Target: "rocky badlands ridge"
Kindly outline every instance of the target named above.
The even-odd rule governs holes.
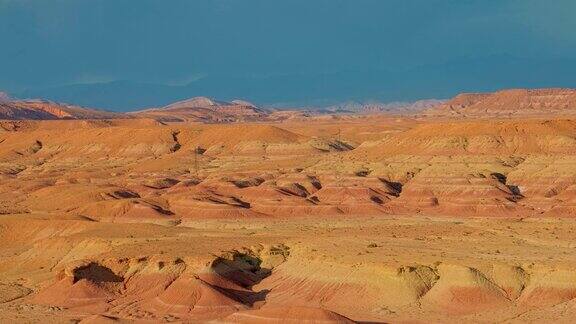
[[[500,91],[493,93],[475,93],[461,94],[443,104],[426,111],[426,115],[433,116],[448,116],[456,117],[458,116],[481,117],[500,116],[498,117],[515,116],[529,116],[572,115],[576,114],[576,89],[536,89],[532,90],[524,89],[512,89]]]
[[[44,120],[67,119],[102,119],[125,118],[122,114],[97,110],[71,105],[63,104],[42,100],[11,100],[6,95],[3,99],[0,95],[0,120]]]
[[[551,320],[568,323],[575,318],[576,277],[572,242],[576,228],[573,222],[541,220],[534,221],[396,218],[371,217],[277,219],[273,221],[264,219],[198,220],[185,226],[161,226],[143,223],[117,224],[52,213],[7,214],[1,217],[2,253],[0,260],[0,321],[58,323],[72,321],[84,323],[199,322],[228,323],[278,323],[307,321],[315,323],[388,322],[500,322],[521,323]]]
[[[493,119],[457,118],[415,118],[366,115],[348,119],[318,119],[226,124],[167,123],[148,118],[97,120],[0,120],[0,322],[218,322],[351,322],[540,322],[544,321],[571,322],[576,319],[576,255],[573,250],[576,237],[576,121],[568,116]]]
[[[146,210],[151,220],[180,222],[198,215],[205,217],[252,216],[273,217],[281,216],[363,214],[377,215],[398,214],[505,216],[576,216],[574,196],[575,184],[576,122],[564,119],[542,120],[459,121],[455,122],[434,121],[425,123],[408,119],[367,119],[344,122],[289,123],[282,126],[262,124],[226,125],[189,125],[167,126],[151,120],[21,122],[9,121],[0,123],[0,171],[6,196],[0,201],[5,208],[26,211],[51,209],[77,213],[93,219],[131,220],[141,214],[130,210]],[[92,174],[101,168],[117,175],[106,181],[97,181]]]

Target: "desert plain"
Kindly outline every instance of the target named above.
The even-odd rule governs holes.
[[[248,104],[237,103],[225,117],[210,115],[211,109],[195,107],[145,111],[126,118],[35,120],[0,120],[0,322],[85,323],[207,322],[214,323],[464,323],[574,322],[576,315],[576,112],[574,89],[535,90],[511,90],[489,95],[463,95],[430,110],[411,115],[365,114],[310,115],[285,111],[262,117],[258,110],[239,121],[229,116],[245,112]]]

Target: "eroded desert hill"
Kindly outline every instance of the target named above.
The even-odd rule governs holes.
[[[170,209],[170,219],[179,220],[209,215],[216,217],[229,215],[296,216],[315,214],[427,214],[483,216],[528,216],[549,215],[571,217],[576,216],[571,193],[575,190],[576,122],[565,119],[438,121],[425,122],[405,119],[367,117],[359,120],[338,121],[336,130],[333,121],[299,122],[280,124],[187,125],[183,124],[164,125],[153,120],[26,122],[3,122],[0,134],[0,166],[7,196],[2,204],[28,211],[39,210],[55,195],[70,197],[85,216],[100,218],[107,214],[99,206],[124,204],[106,190],[98,194],[102,185],[138,193],[133,199]],[[13,189],[23,182],[38,182],[42,177],[48,178],[29,192],[22,186],[17,198]],[[83,201],[77,193],[82,187],[93,193],[93,198]],[[96,179],[112,169],[119,175],[101,182]],[[153,181],[168,181],[157,189]],[[67,201],[60,208],[56,202],[49,207],[66,209]],[[145,199],[144,192],[158,198]],[[158,220],[168,219],[160,213]],[[125,206],[120,211],[129,213]]]
[[[471,93],[461,94],[441,105],[426,111],[426,115],[437,116],[466,117],[517,117],[563,115],[572,115],[576,114],[576,89],[551,89],[514,89],[504,90],[493,93]]]
[[[313,321],[326,323],[375,322],[531,322],[572,320],[576,318],[576,255],[573,251],[576,229],[576,120],[565,116],[502,118],[419,118],[368,115],[343,118],[297,118],[274,122],[208,124],[183,122],[169,123],[150,118],[87,120],[0,120],[0,322],[60,322],[68,320],[84,323],[121,322],[164,322],[271,323]],[[456,101],[467,108],[487,99],[461,95]]]
[[[81,107],[72,105],[58,103],[42,100],[12,100],[7,97],[3,100],[0,100],[0,120],[46,120],[69,119],[101,119],[128,118],[124,114],[109,112]]]
[[[197,97],[186,100],[177,102],[161,108],[150,109],[133,113],[136,116],[140,117],[153,118],[160,121],[169,122],[181,122],[185,121],[213,123],[220,123],[240,121],[254,121],[263,119],[270,113],[248,102],[237,100],[230,102],[217,101],[204,97]]]

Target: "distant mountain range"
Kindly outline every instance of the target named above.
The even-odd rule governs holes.
[[[321,112],[315,112],[284,110],[280,112],[261,108],[243,100],[234,100],[229,102],[214,100],[204,97],[197,97],[173,103],[164,107],[147,109],[128,113],[111,112],[44,100],[16,100],[5,95],[0,98],[0,120],[39,120],[94,119],[127,119],[142,118],[153,119],[159,122],[190,122],[213,123],[225,123],[251,121],[274,121],[290,119],[297,117],[305,118],[315,114],[321,114]]]
[[[0,92],[0,103],[3,102],[9,101],[10,99],[9,95],[8,94],[4,92]]]
[[[132,111],[140,109],[165,106],[171,103],[197,96],[205,96],[230,101],[236,98],[244,98],[263,107],[307,107],[324,108],[347,102],[410,102],[425,98],[449,98],[463,92],[489,92],[507,88],[536,88],[563,87],[575,85],[576,65],[573,59],[541,60],[520,58],[504,55],[498,55],[475,59],[462,59],[434,65],[426,65],[403,70],[394,69],[352,70],[313,74],[308,73],[277,75],[209,75],[184,85],[171,85],[126,81],[117,81],[87,84],[74,84],[51,87],[37,87],[11,94],[20,98],[43,98],[54,101],[118,111]]]
[[[363,103],[351,102],[331,106],[321,109],[282,109],[262,108],[243,100],[222,101],[203,97],[195,97],[169,104],[163,107],[146,109],[127,113],[111,112],[42,100],[23,100],[11,99],[5,94],[0,95],[0,119],[18,120],[23,119],[99,119],[130,118],[149,118],[161,122],[187,122],[220,123],[255,121],[275,121],[299,118],[308,118],[324,114],[332,115],[345,114],[360,114],[382,113],[428,117],[514,117],[560,115],[576,115],[576,89],[558,88],[547,88],[543,89],[510,89],[489,93],[462,93],[448,101],[434,99],[405,102],[384,103],[372,102]]]
[[[397,102],[385,103],[370,101],[372,102],[347,102],[324,108],[325,111],[340,112],[369,113],[398,113],[405,114],[418,112],[438,106],[446,102],[446,100],[432,99],[427,99],[425,100],[420,100],[413,102]]]
[[[256,121],[266,119],[271,112],[260,108],[248,102],[239,100],[234,100],[230,102],[217,101],[204,97],[193,98],[177,102],[161,108],[150,109],[129,113],[133,117],[150,118],[164,122],[182,122],[186,121],[212,123],[221,123],[243,121]]]
[[[307,108],[278,109],[274,108],[261,108],[249,102],[241,100],[224,101],[211,99],[206,97],[196,97],[183,100],[162,107],[145,109],[126,113],[118,112],[112,112],[45,100],[35,99],[28,99],[24,100],[12,99],[3,92],[0,98],[0,119],[15,120],[31,119],[36,120],[67,119],[104,119],[127,118],[150,118],[162,122],[191,122],[220,123],[250,121],[274,121],[298,118],[308,118],[316,115],[350,113],[386,113],[407,114],[421,111],[444,102],[440,100],[423,100],[411,103],[391,103],[387,104],[374,102],[366,103],[356,103],[350,102],[321,109]]]

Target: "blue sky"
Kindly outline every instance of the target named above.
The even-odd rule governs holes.
[[[157,105],[196,95],[218,96],[227,99],[239,97],[265,104],[312,105],[347,100],[410,100],[426,97],[442,98],[463,91],[488,91],[502,87],[574,86],[572,73],[576,68],[576,0],[192,0],[0,0],[0,88],[21,96],[43,96],[51,99],[120,110]]]

